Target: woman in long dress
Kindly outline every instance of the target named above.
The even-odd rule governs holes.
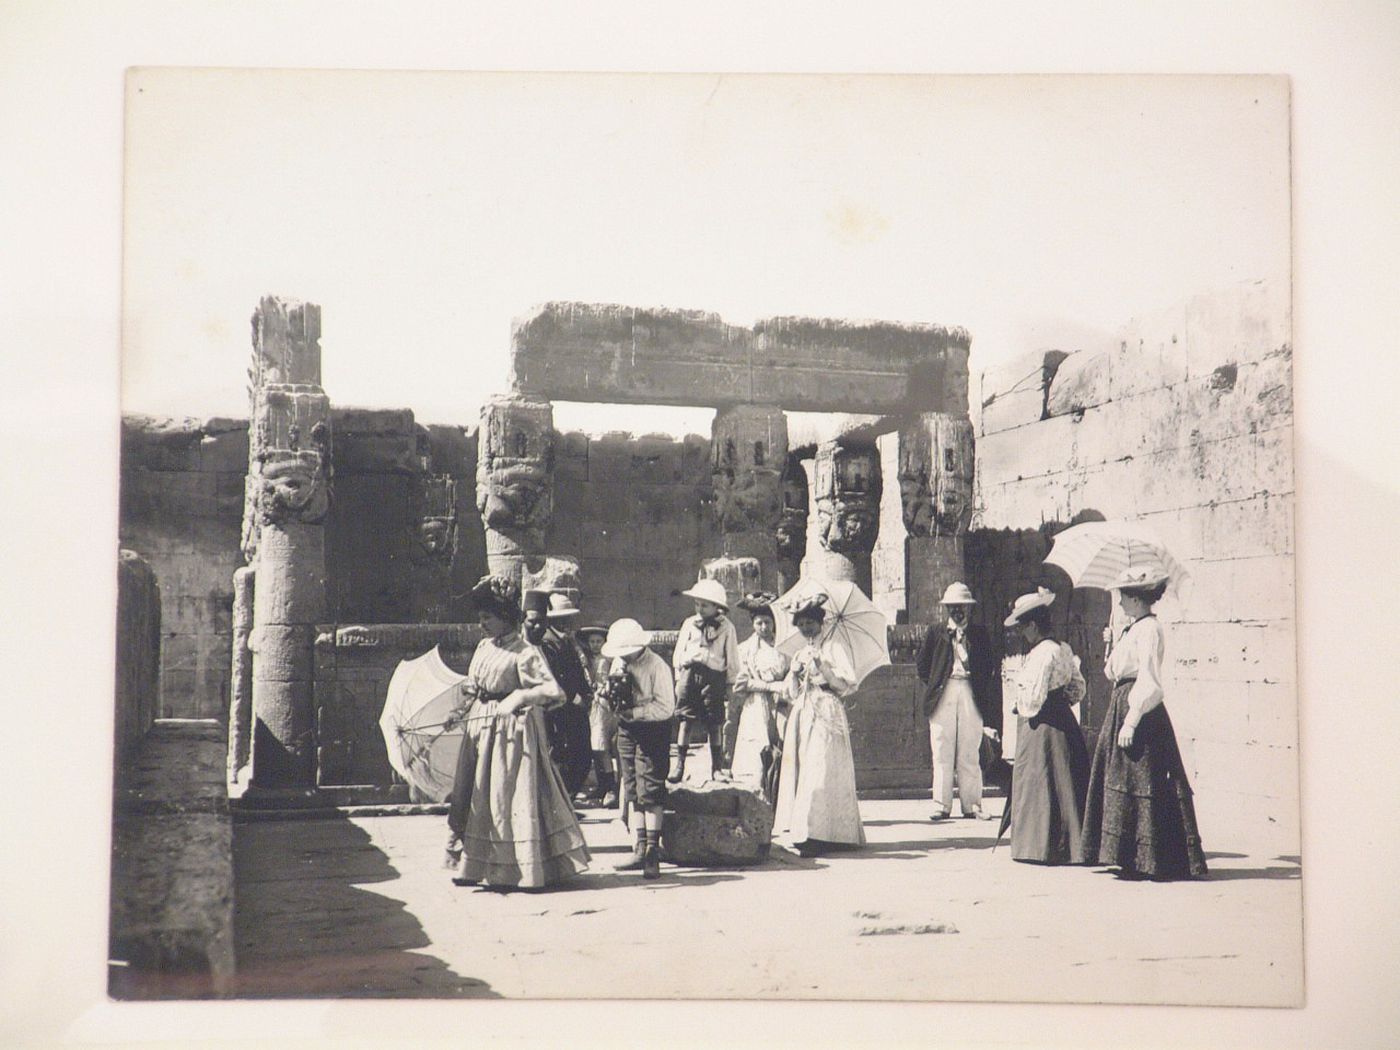
[[[790,659],[773,645],[776,626],[771,604],[776,596],[753,592],[737,604],[750,615],[754,633],[738,646],[740,669],[734,686],[735,702],[740,708],[733,749],[732,770],[734,778],[752,781],[760,780],[766,772],[763,749],[781,747],[782,734],[787,698],[786,676],[790,665]]]
[[[783,754],[775,813],[774,831],[784,833],[802,856],[812,856],[834,846],[859,846],[866,843],[856,796],[855,774],[848,721],[843,699],[856,691],[855,671],[843,650],[821,639],[826,595],[814,595],[792,611],[793,623],[807,643],[793,659],[786,682],[792,704],[783,741]]]
[[[1164,594],[1166,575],[1158,570],[1129,568],[1116,581],[1121,609],[1131,622],[1109,653],[1105,673],[1115,683],[1111,708],[1100,733],[1092,765],[1083,837],[1086,861],[1116,867],[1122,877],[1164,880],[1205,877],[1207,868],[1195,816],[1192,793],[1166,705],[1160,674],[1165,645],[1161,625],[1150,609]]]
[[[457,885],[481,884],[503,888],[540,888],[563,880],[585,869],[590,857],[562,779],[549,753],[542,705],[564,698],[539,649],[526,644],[519,633],[520,589],[508,578],[488,575],[471,592],[486,637],[478,644],[462,687],[468,704],[461,714],[465,729],[449,814],[448,862],[457,869],[453,880]]]
[[[1068,645],[1050,637],[1050,606],[1056,596],[1042,587],[1036,593],[1020,596],[1004,626],[1020,628],[1030,648],[1018,677],[1019,688],[1015,705],[1018,723],[1011,801],[1011,853],[1014,860],[1050,864],[1081,864],[1084,860],[1082,837],[1085,800],[1089,776],[1089,759],[1082,731],[1071,709],[1085,696],[1085,684],[1077,659]]]

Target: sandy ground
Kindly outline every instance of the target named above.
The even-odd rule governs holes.
[[[763,867],[725,870],[664,867],[657,882],[610,870],[630,854],[630,837],[605,811],[593,810],[582,824],[594,858],[589,871],[551,892],[505,892],[455,887],[439,864],[446,825],[439,815],[239,823],[236,827],[238,994],[263,997],[812,998],[970,1001],[983,1000],[1289,1005],[1302,1001],[1301,875],[1298,858],[1255,855],[1205,837],[1213,875],[1203,883],[1128,883],[1096,868],[1046,868],[1012,862],[1004,845],[992,852],[996,821],[928,821],[929,801],[862,801],[867,848],[806,860],[776,845]]]

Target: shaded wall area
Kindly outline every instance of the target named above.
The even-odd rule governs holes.
[[[248,421],[235,419],[162,419],[127,415],[122,422],[119,545],[142,556],[152,569],[161,599],[160,685],[156,703],[156,717],[226,719],[231,662],[232,573],[243,564],[240,536],[248,458]]]
[[[1094,352],[1037,354],[982,373],[975,387],[974,422],[977,427],[977,516],[968,543],[969,565],[990,600],[978,609],[985,622],[999,622],[1008,599],[1035,582],[1037,564],[1055,531],[1078,519],[1134,518],[1153,529],[1192,573],[1195,582],[1184,605],[1157,608],[1167,630],[1166,700],[1188,764],[1206,844],[1233,842],[1294,854],[1299,843],[1293,556],[1292,388],[1288,290],[1256,281],[1197,298],[1126,326],[1117,345]],[[1085,721],[1099,721],[1107,690],[1094,663],[1103,642],[1093,634],[1108,598],[1063,606],[1070,640],[1084,660],[1095,690]]]
[[[596,436],[573,432],[561,434],[556,448],[553,515],[545,538],[551,554],[576,556],[580,562],[582,621],[606,623],[629,616],[649,627],[676,628],[694,609],[690,599],[671,594],[696,582],[701,561],[720,555],[722,539],[715,511],[709,439],[692,434],[680,440],[663,435],[633,436],[623,431]]]
[[[468,590],[485,570],[484,539],[475,506],[476,432],[469,428],[416,424],[410,411],[343,408],[332,411],[332,504],[326,524],[327,605],[335,622],[453,622],[468,618]],[[127,415],[122,427],[120,543],[147,560],[159,589],[162,617],[157,717],[228,719],[232,642],[233,572],[245,563],[239,546],[248,458],[247,420],[158,419]]]

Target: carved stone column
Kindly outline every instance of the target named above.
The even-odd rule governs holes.
[[[899,481],[906,534],[906,571],[907,605],[910,622],[929,623],[939,618],[939,602],[948,583],[958,580],[966,582],[965,537],[972,513],[974,464],[974,436],[970,419],[942,413],[928,413],[899,431]]]
[[[545,533],[551,513],[555,444],[551,403],[509,395],[495,395],[483,407],[478,452],[477,483],[477,506],[484,524],[489,571],[509,575],[519,583],[527,561],[542,558],[545,552]]]
[[[763,581],[773,590],[781,584],[778,575],[778,531],[783,509],[782,476],[788,458],[788,436],[786,416],[778,406],[741,404],[718,411],[712,429],[712,479],[716,497],[717,514],[722,532],[722,553],[725,558],[754,558],[761,564]]]
[[[869,596],[871,588],[871,553],[878,535],[882,478],[878,448],[872,442],[846,447],[836,440],[819,444],[814,462],[813,491],[816,506],[819,549],[808,557],[803,572],[813,571],[828,578],[853,580]]]
[[[253,699],[253,675],[252,654],[249,644],[254,622],[253,596],[255,583],[255,571],[250,565],[235,570],[233,578],[232,629],[232,653],[228,739],[227,779],[230,786],[245,787],[251,750]]]
[[[315,625],[326,616],[324,522],[330,499],[330,416],[328,399],[320,385],[320,308],[314,304],[264,297],[253,317],[253,359],[250,371],[251,427],[243,531],[245,553],[256,572],[249,648],[252,654],[252,695],[251,784],[258,787],[309,788],[314,783],[315,749],[313,722],[313,650]]]
[[[809,487],[806,472],[798,455],[790,452],[781,480],[782,509],[776,532],[778,562],[781,579],[775,590],[780,594],[795,584],[799,578],[802,560],[806,552],[809,511]]]

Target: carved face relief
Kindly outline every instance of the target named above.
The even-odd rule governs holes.
[[[486,473],[485,484],[478,492],[478,509],[487,527],[501,531],[543,529],[547,523],[552,507],[549,476],[541,467],[529,464],[515,464],[490,470]]]
[[[435,557],[450,554],[455,524],[455,519],[451,517],[426,517],[420,521],[418,532],[418,541],[423,550],[428,554]]]
[[[329,493],[323,471],[324,460],[319,452],[272,449],[265,453],[257,474],[256,498],[260,519],[263,524],[281,523],[290,520],[318,523],[324,516],[329,506]]]
[[[824,503],[818,508],[821,542],[828,550],[847,555],[867,553],[873,549],[878,533],[878,510],[864,501],[850,501],[835,499]]]
[[[932,499],[927,474],[920,473],[916,475],[901,474],[899,478],[903,520],[907,535],[921,537],[929,535],[933,513]]]
[[[714,479],[720,523],[725,532],[739,532],[755,530],[767,531],[776,528],[782,509],[782,495],[779,480],[775,472],[768,470],[746,470],[729,479],[721,474],[715,474]]]

